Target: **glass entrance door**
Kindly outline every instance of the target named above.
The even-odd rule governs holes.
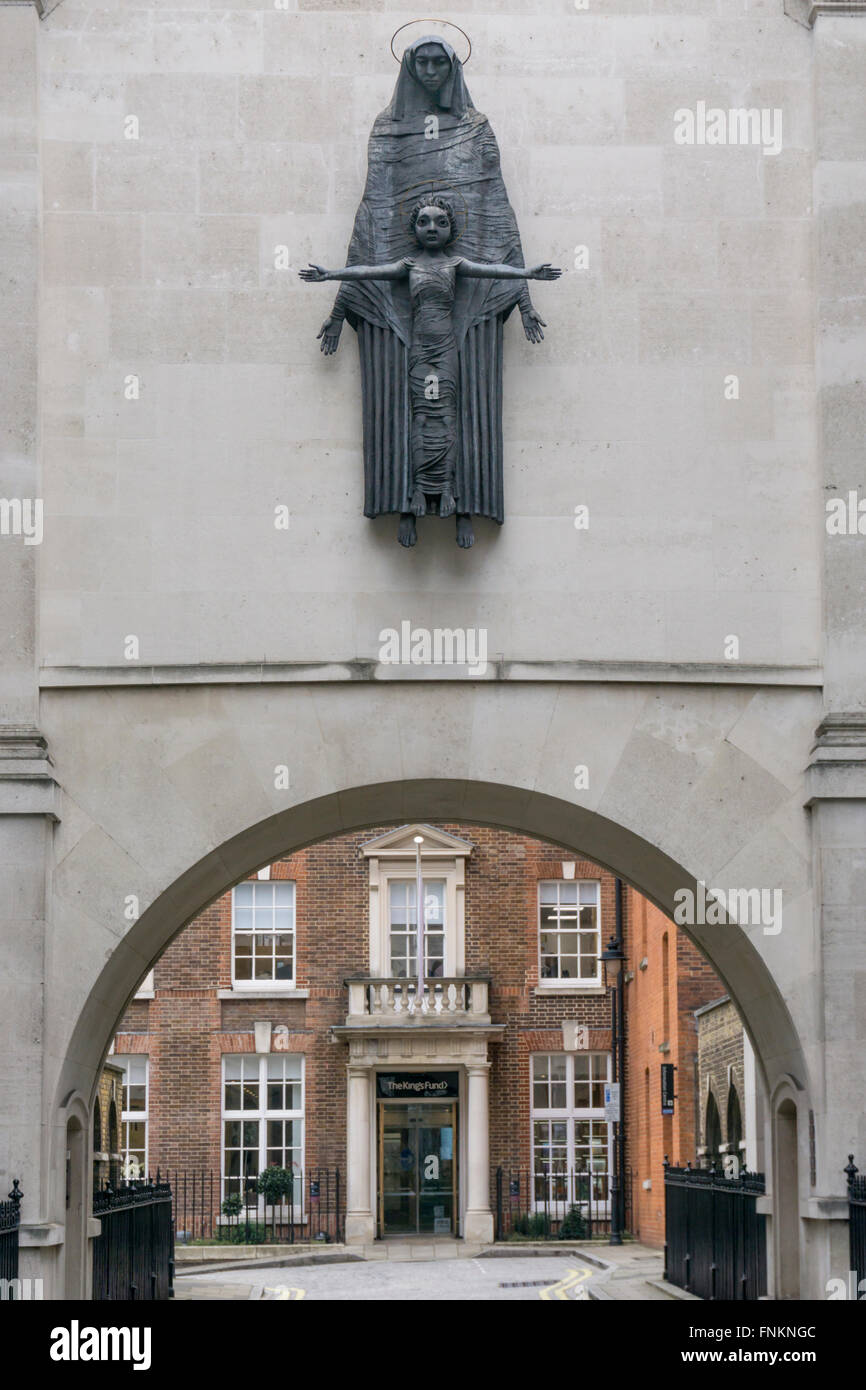
[[[381,1235],[419,1234],[454,1235],[457,1183],[456,1140],[456,1108],[454,1104],[423,1103],[411,1104],[379,1102],[379,1230]]]

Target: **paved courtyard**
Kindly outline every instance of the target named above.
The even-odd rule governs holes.
[[[390,1252],[382,1249],[377,1259],[312,1265],[257,1265],[252,1269],[209,1271],[177,1277],[176,1300],[257,1300],[298,1301],[311,1299],[358,1301],[583,1301],[603,1299],[666,1300],[671,1296],[656,1286],[662,1274],[661,1253],[638,1246],[627,1246],[587,1259],[577,1250],[538,1255],[480,1256],[472,1258],[413,1258],[408,1245]]]

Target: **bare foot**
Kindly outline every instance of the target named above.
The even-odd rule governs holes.
[[[425,496],[423,492],[420,488],[416,487],[413,491],[410,503],[410,509],[412,514],[417,517],[426,515],[427,509]]]
[[[463,548],[470,548],[474,543],[475,538],[470,515],[465,514],[458,515],[456,524],[457,530],[456,538],[457,544]]]
[[[439,516],[445,518],[450,516],[455,513],[456,507],[453,494],[450,489],[445,488],[440,496],[439,509]]]
[[[410,547],[415,545],[417,540],[417,534],[415,518],[412,514],[401,514],[398,530],[398,542],[405,547]]]

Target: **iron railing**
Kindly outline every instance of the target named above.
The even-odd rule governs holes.
[[[846,1171],[849,1212],[849,1238],[850,1270],[855,1272],[854,1288],[858,1291],[854,1296],[859,1298],[860,1282],[866,1279],[866,1175],[860,1173],[853,1161],[853,1154],[849,1154]]]
[[[9,1296],[13,1297],[9,1282],[18,1280],[19,1254],[20,1207],[23,1194],[16,1179],[6,1201],[0,1203],[0,1282],[0,1288],[10,1291]]]
[[[256,1176],[244,1177],[242,1191],[224,1192],[223,1180],[218,1172],[203,1170],[169,1172],[173,1198],[175,1238],[178,1244],[201,1243],[257,1244],[342,1243],[345,1227],[345,1193],[339,1169],[316,1168],[294,1175],[290,1190],[274,1201],[258,1192]]]
[[[138,1180],[121,1183],[115,1188],[108,1184],[93,1195],[93,1215],[101,1221],[100,1235],[93,1240],[93,1300],[120,1300],[159,1301],[173,1297],[174,1259],[174,1237],[172,1221],[172,1194],[170,1186],[157,1175],[156,1180]]]
[[[665,1159],[665,1280],[705,1300],[757,1300],[767,1292],[766,1253],[766,1216],[757,1212],[757,1197],[765,1193],[765,1175],[742,1170],[737,1178],[728,1178],[716,1170],[673,1167]]]
[[[562,1196],[551,1177],[523,1168],[498,1166],[494,1176],[495,1204],[495,1240],[503,1240],[520,1236],[538,1239],[587,1239],[609,1235],[611,1222],[611,1197],[608,1176],[601,1174],[573,1174],[570,1195],[566,1195],[566,1175],[562,1176]],[[631,1172],[627,1169],[620,1179],[620,1230],[629,1231],[631,1223]]]

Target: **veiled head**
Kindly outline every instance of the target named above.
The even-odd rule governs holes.
[[[425,38],[412,46],[409,58],[409,63],[412,73],[416,80],[429,94],[434,95],[439,92],[451,76],[452,68],[452,60],[441,41],[434,38]]]
[[[400,63],[400,71],[389,111],[390,118],[399,121],[412,114],[423,115],[432,111],[446,111],[459,118],[472,109],[471,99],[465,85],[462,65],[453,48],[443,37],[434,34],[421,37],[405,48]]]

